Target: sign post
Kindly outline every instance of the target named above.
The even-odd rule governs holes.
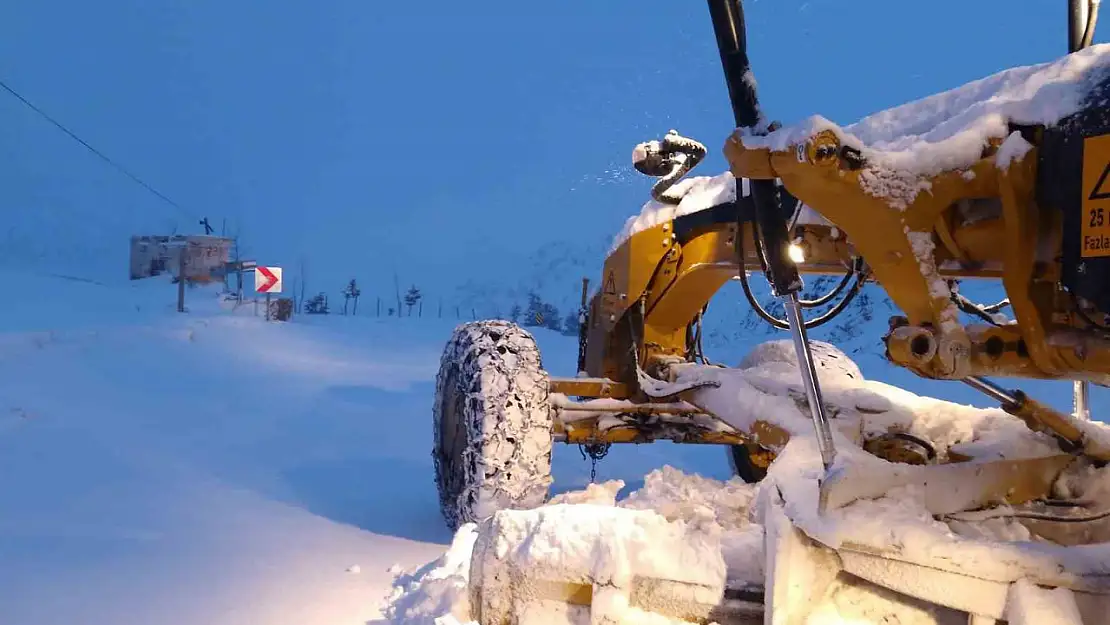
[[[179,256],[178,285],[178,296],[177,309],[179,313],[185,313],[185,295],[186,265],[186,258],[184,252]]]
[[[279,267],[256,266],[255,271],[255,289],[257,293],[264,293],[266,296],[266,321],[271,320],[271,294],[276,293],[280,294],[282,291],[282,269]]]
[[[256,262],[252,260],[235,260],[227,263],[224,270],[226,274],[233,272],[237,275],[237,284],[235,294],[236,308],[242,303],[243,293],[243,272],[248,271],[255,272]]]

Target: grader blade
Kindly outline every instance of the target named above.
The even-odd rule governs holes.
[[[480,524],[471,561],[469,580],[471,617],[483,625],[510,623],[528,625],[550,623],[551,613],[566,614],[570,622],[623,623],[640,612],[691,623],[718,623],[722,625],[758,625],[764,622],[763,608],[750,593],[730,592],[725,588],[726,572],[717,542],[693,536],[653,513],[613,507],[557,505],[530,511],[502,511]],[[548,549],[547,537],[567,534],[569,527],[574,529],[572,544],[560,543],[559,549]]]
[[[878,460],[864,464],[850,464],[830,471],[820,485],[822,512],[834,510],[863,499],[876,499],[897,488],[916,487],[921,492],[925,507],[931,514],[942,515],[997,505],[1016,505],[1044,497],[1063,471],[1076,460],[1068,453],[1044,457],[1024,459],[977,461],[927,466],[898,465],[884,466]]]

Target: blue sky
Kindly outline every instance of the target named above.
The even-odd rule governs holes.
[[[615,0],[445,2],[166,0],[11,0],[0,4],[0,77],[93,144],[187,208],[184,214],[160,202],[1,92],[0,97],[0,199],[9,221],[0,232],[0,262],[72,266],[75,273],[125,275],[126,237],[134,231],[195,230],[199,215],[240,227],[246,245],[260,262],[290,267],[307,258],[311,288],[335,290],[356,274],[367,292],[391,289],[392,271],[433,291],[498,270],[544,242],[609,237],[644,200],[651,181],[632,172],[627,160],[634,144],[675,128],[706,143],[712,151],[700,174],[724,170],[719,148],[730,130],[730,115],[705,3]],[[1046,61],[1065,52],[1065,0],[884,0],[760,0],[747,2],[751,54],[768,114],[787,123],[818,112],[840,123],[1016,65]]]

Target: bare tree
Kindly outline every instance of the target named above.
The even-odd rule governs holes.
[[[352,314],[357,314],[357,303],[361,292],[353,277],[344,289],[342,293],[345,298],[343,312],[344,316],[347,314],[348,304],[352,299],[354,302],[354,309]]]
[[[399,286],[399,279],[397,274],[395,270],[394,274],[395,292],[397,305],[396,308],[398,316],[400,316],[400,312],[402,308],[402,298]]]
[[[404,302],[408,309],[408,315],[411,316],[412,308],[414,307],[422,300],[423,296],[418,288],[414,285],[405,293]]]

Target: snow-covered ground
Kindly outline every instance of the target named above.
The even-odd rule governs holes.
[[[426,387],[437,355],[432,345],[411,339],[411,329],[400,324],[359,333],[335,326],[266,324],[259,318],[221,314],[212,293],[189,292],[191,314],[174,313],[174,288],[164,282],[123,288],[22,278],[21,298],[3,314],[0,380],[0,621],[13,624],[98,623],[363,623],[375,615],[391,563],[412,564],[434,556],[448,538],[435,515],[427,449]],[[22,277],[8,275],[9,286]]]
[[[105,285],[63,277],[5,272],[0,276],[12,296],[0,313],[0,622],[17,625],[138,624],[362,625],[386,620],[389,595],[400,592],[393,616],[410,615],[403,602],[427,598],[419,581],[453,541],[439,514],[431,461],[431,400],[440,354],[455,320],[299,316],[292,324],[266,324],[248,305],[235,312],[221,306],[213,289],[190,290],[188,314],[175,313],[175,288],[163,280]],[[751,488],[733,480],[721,447],[659,444],[613,448],[597,466],[597,482],[619,480],[621,507],[655,510],[670,520],[705,513],[722,527],[726,559],[746,558],[762,533],[741,511],[753,495]],[[574,493],[590,484],[590,465],[575,447],[559,447],[554,457],[555,493]],[[558,333],[536,330],[547,369],[556,376],[574,372],[576,341]],[[1067,387],[1057,382],[1053,403],[1066,403]],[[874,378],[878,365],[868,365],[863,373]]]
[[[431,459],[431,401],[439,355],[455,324],[454,320],[297,317],[295,324],[267,324],[247,306],[234,314],[220,308],[214,292],[189,291],[187,315],[175,313],[176,287],[162,281],[108,285],[57,277],[5,272],[0,276],[11,295],[0,313],[0,623],[16,625],[242,625],[359,625],[378,619],[394,577],[389,568],[410,569],[439,557],[451,540],[438,510]],[[662,445],[615,449],[598,466],[598,479],[624,479],[634,488],[652,468],[667,463],[719,479],[730,471],[721,449]],[[590,466],[575,447],[558,449],[555,460],[556,490],[572,490],[588,484]],[[556,375],[573,372],[575,340],[538,330],[546,365]]]

